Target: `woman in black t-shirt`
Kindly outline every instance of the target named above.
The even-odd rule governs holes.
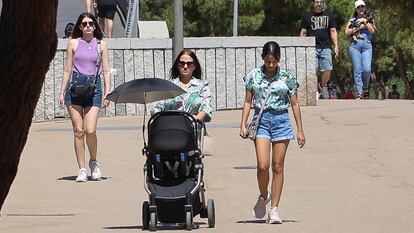
[[[333,69],[332,55],[337,57],[339,53],[336,25],[335,19],[332,13],[327,10],[326,9],[324,1],[320,0],[313,0],[312,3],[311,11],[305,14],[300,26],[301,28],[300,35],[301,37],[308,36],[314,36],[315,38],[316,46],[315,51],[317,71],[321,73],[321,78],[320,82],[321,86],[321,98],[325,99],[329,99],[329,94],[327,84],[330,78],[330,74]],[[331,53],[333,48],[333,54]]]

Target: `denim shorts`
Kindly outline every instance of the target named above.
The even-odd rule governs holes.
[[[90,98],[85,100],[81,100],[76,98],[73,98],[71,94],[71,88],[74,82],[75,83],[84,84],[88,82],[91,83],[95,80],[95,76],[82,75],[82,74],[75,72],[73,72],[72,76],[66,88],[65,93],[64,99],[65,105],[76,105],[84,107],[88,107],[92,106],[101,107],[102,103],[102,90],[101,79],[98,75],[99,78],[96,81],[96,85],[93,97]]]
[[[317,68],[320,72],[329,71],[333,70],[332,55],[331,49],[327,48],[323,49],[317,49],[315,50],[316,54],[316,62]]]
[[[257,134],[257,138],[265,138],[270,140],[273,142],[288,140],[294,139],[293,131],[288,112],[287,110],[280,111],[270,110],[263,110],[262,116],[260,120]],[[255,114],[253,119],[254,121],[257,117],[259,110],[255,110]]]

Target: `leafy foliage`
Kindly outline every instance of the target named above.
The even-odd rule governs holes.
[[[228,0],[224,1],[220,0],[183,0],[184,20],[184,36],[190,37],[213,36],[232,36],[233,32],[233,1]],[[262,24],[264,19],[264,13],[262,1],[252,0],[239,1],[239,19],[238,30],[241,35],[255,35]],[[174,22],[174,5],[172,0],[145,0],[140,2],[140,20],[163,20],[167,22],[171,37],[173,36]]]

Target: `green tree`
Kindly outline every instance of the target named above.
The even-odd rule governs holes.
[[[414,17],[411,12],[414,10],[414,6],[412,1],[392,1],[373,1],[378,10],[376,12],[376,19],[378,23],[378,31],[376,34],[376,49],[374,66],[376,71],[384,82],[389,82],[389,86],[396,83],[404,98],[414,99],[414,81],[413,77],[414,49],[414,28],[411,23],[414,23]]]
[[[302,18],[305,12],[310,10],[310,1],[304,0],[293,0],[289,1],[285,0],[264,0],[263,5],[265,17],[263,24],[258,33],[260,35],[269,35],[286,36],[299,35],[299,26]]]
[[[198,37],[203,36],[227,36],[231,35],[232,29],[232,11],[233,3],[232,1],[210,0],[185,0],[184,3],[184,36],[194,36]]]
[[[240,0],[239,3],[238,31],[238,35],[243,36],[252,36],[257,35],[258,30],[261,28],[265,19],[265,12],[263,8],[263,4],[262,1],[252,0]],[[233,16],[230,17],[233,19]],[[233,26],[233,21],[232,24]]]
[[[218,36],[232,36],[233,32],[233,1],[228,0],[224,1],[220,0],[183,0],[184,20],[184,36],[189,37]],[[264,20],[264,12],[261,1],[253,0],[239,0],[239,25],[238,29],[239,35],[255,35]],[[170,0],[159,0],[155,1],[145,0],[140,2],[140,20],[165,20],[172,38],[174,34],[174,6]]]

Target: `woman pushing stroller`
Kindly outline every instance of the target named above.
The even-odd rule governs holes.
[[[194,52],[190,50],[185,49],[179,53],[170,71],[170,77],[172,82],[187,92],[172,99],[158,101],[151,110],[151,115],[157,112],[171,110],[178,110],[185,111],[193,115],[196,120],[204,122],[210,122],[212,117],[211,96],[211,92],[207,80],[202,80],[201,77],[202,73],[200,64]]]
[[[143,229],[156,230],[157,222],[168,223],[184,223],[188,231],[194,227],[192,218],[199,214],[201,218],[208,218],[208,227],[215,227],[214,201],[210,199],[206,201],[203,177],[204,169],[200,145],[201,133],[201,127],[205,124],[199,124],[195,122],[209,122],[212,116],[211,99],[211,93],[207,81],[201,79],[201,67],[196,55],[190,50],[182,50],[174,62],[170,71],[171,82],[185,90],[184,94],[171,99],[157,101],[151,111],[151,118],[148,124],[148,146],[146,152],[147,160],[144,167],[145,185],[150,200],[143,203]]]

